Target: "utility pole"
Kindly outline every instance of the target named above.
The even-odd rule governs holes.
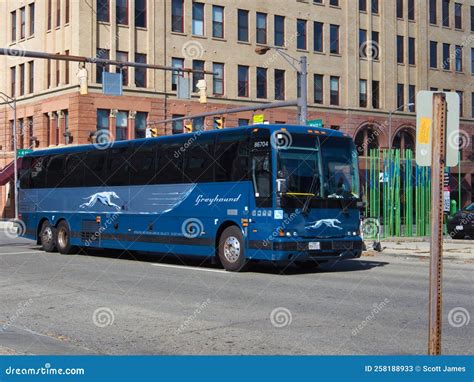
[[[442,263],[443,241],[443,194],[446,148],[447,106],[446,97],[444,93],[435,93],[433,97],[433,121],[431,138],[432,140],[431,163],[431,217],[432,231],[430,241],[430,272],[429,295],[429,334],[428,355],[441,355],[442,302]]]
[[[308,84],[307,78],[308,74],[307,69],[307,56],[301,56],[300,61],[300,71],[299,69],[300,77],[300,94],[298,98],[299,120],[300,125],[307,125],[308,108],[308,93],[307,82]]]

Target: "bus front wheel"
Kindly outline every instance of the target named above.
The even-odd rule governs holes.
[[[47,220],[42,223],[40,231],[40,241],[42,249],[47,252],[55,252],[56,250],[56,230]]]
[[[229,226],[222,233],[219,240],[218,253],[221,263],[227,271],[237,272],[242,270],[246,264],[246,260],[244,250],[244,244],[242,232],[237,226]]]
[[[57,245],[58,251],[62,254],[70,254],[74,252],[76,248],[72,246],[70,240],[70,231],[68,223],[64,220],[63,220],[58,224],[57,229]]]

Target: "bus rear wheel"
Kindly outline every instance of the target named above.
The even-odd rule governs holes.
[[[40,241],[42,249],[47,252],[55,252],[56,250],[56,230],[47,220],[42,223],[39,236],[40,236]]]
[[[245,266],[247,261],[246,260],[244,250],[244,242],[241,230],[235,226],[230,226],[223,231],[219,239],[218,252],[219,257],[222,264],[227,271],[238,272],[242,270]]]
[[[74,252],[76,248],[71,245],[70,238],[70,231],[68,223],[63,220],[58,224],[57,229],[57,245],[58,251],[62,254],[70,254]]]

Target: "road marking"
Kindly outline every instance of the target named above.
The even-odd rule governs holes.
[[[36,250],[38,251],[21,252],[13,252],[1,253],[0,251],[0,256],[7,255],[25,254],[30,254],[39,253],[43,251]]]
[[[193,270],[206,272],[223,273],[228,273],[228,272],[224,270],[195,267],[187,266],[179,266],[175,265],[165,264],[152,263],[151,265],[159,267],[170,268],[180,269],[189,270]]]

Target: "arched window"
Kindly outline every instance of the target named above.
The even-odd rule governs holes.
[[[355,137],[355,143],[357,150],[359,156],[367,156],[370,152],[371,149],[379,149],[379,138],[378,140],[380,134],[378,129],[372,124],[368,124],[359,130]]]
[[[399,130],[394,137],[392,143],[392,147],[395,149],[399,149],[404,150],[409,149],[413,151],[415,150],[415,136],[414,132],[412,128],[407,127]]]

